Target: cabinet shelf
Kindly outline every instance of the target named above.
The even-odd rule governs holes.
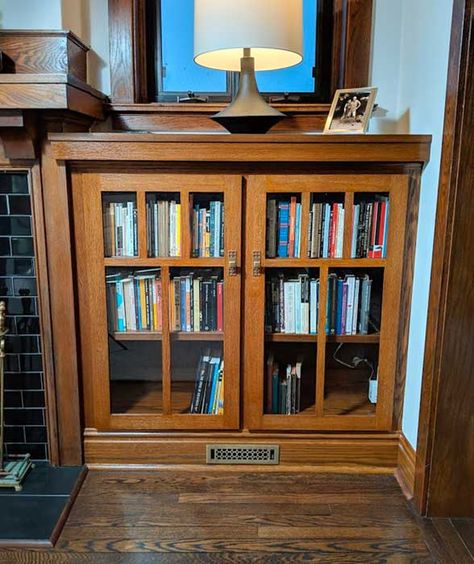
[[[171,332],[170,335],[171,340],[176,341],[223,341],[224,337],[224,332],[207,332]],[[129,332],[114,332],[112,335],[116,341],[162,341],[162,332],[146,331],[131,331]]]
[[[104,265],[111,267],[128,267],[132,268],[137,267],[158,267],[163,266],[178,267],[190,267],[203,268],[224,267],[225,263],[225,259],[223,257],[219,258],[205,258],[199,257],[195,258],[173,257],[151,257],[147,258],[129,257],[104,257]]]
[[[326,342],[331,343],[378,343],[380,340],[380,333],[375,333],[374,334],[370,334],[342,335],[326,335]]]
[[[297,267],[312,268],[324,266],[331,268],[381,268],[385,267],[387,263],[386,259],[347,258],[316,259],[304,258],[265,258],[263,261],[263,265],[268,268],[276,268]]]
[[[265,333],[265,340],[271,342],[316,342],[318,337],[317,334],[301,334],[279,333]]]

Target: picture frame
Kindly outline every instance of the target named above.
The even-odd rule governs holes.
[[[364,87],[356,88],[340,89],[336,90],[326,122],[323,133],[326,134],[330,133],[359,134],[366,133],[368,128],[369,121],[373,110],[377,91],[377,87]]]

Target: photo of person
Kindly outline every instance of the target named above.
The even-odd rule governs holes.
[[[366,88],[338,90],[336,91],[328,118],[325,126],[324,133],[366,133],[368,124],[374,104],[377,89],[368,87]]]

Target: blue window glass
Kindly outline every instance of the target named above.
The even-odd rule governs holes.
[[[313,74],[313,69],[315,65],[316,45],[316,29],[317,7],[317,0],[303,0],[303,60],[300,64],[293,67],[272,71],[262,71],[256,73],[258,87],[261,92],[277,93],[281,92],[284,93],[289,92],[310,93],[315,91],[315,84]]]
[[[161,0],[161,28],[163,79],[162,92],[186,92],[190,90],[194,92],[226,92],[226,72],[203,68],[193,61],[194,47],[193,43],[194,13],[194,0]]]

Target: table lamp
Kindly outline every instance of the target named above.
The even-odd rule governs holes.
[[[195,0],[194,27],[194,61],[201,66],[219,70],[240,71],[240,80],[238,92],[231,104],[212,118],[232,133],[264,133],[286,116],[268,105],[259,92],[255,77],[255,71],[273,70],[294,66],[302,61],[302,0]]]

